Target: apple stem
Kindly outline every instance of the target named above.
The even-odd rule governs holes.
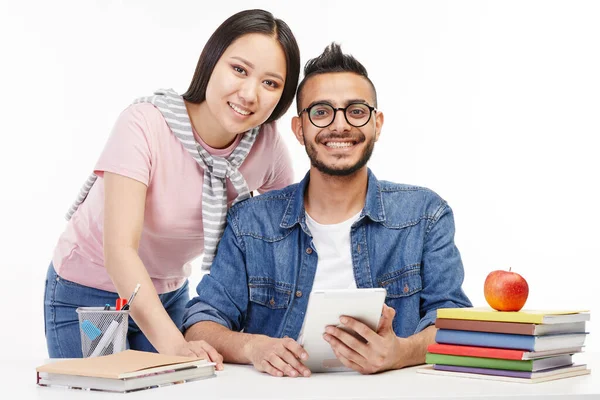
[[[509,272],[511,272],[511,268],[513,267],[509,267]]]

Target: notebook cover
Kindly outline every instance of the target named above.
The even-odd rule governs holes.
[[[130,377],[170,369],[184,365],[201,365],[207,361],[196,357],[191,357],[171,356],[155,353],[130,350],[125,351],[110,355],[90,358],[72,359],[49,363],[36,368],[37,372],[72,375],[120,379],[126,377]]]
[[[515,312],[499,311],[486,307],[469,307],[465,308],[441,308],[437,310],[437,318],[455,319],[476,320],[507,322],[534,323],[540,324],[543,323],[561,323],[568,322],[585,321],[589,320],[589,315],[588,310],[523,310]]]

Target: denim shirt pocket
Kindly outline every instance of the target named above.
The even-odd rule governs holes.
[[[407,337],[414,334],[420,320],[420,293],[422,290],[422,281],[420,273],[421,264],[411,264],[388,273],[384,274],[377,278],[378,285],[386,289],[387,293],[385,302],[390,307],[394,308],[396,312],[393,322],[393,329],[396,334],[401,337]]]
[[[272,279],[266,278],[250,278],[248,283],[249,289],[249,295],[250,301],[271,309],[283,309],[287,308],[290,302],[291,294],[291,288],[288,288],[286,284],[277,284]]]
[[[422,282],[420,274],[420,264],[412,264],[385,274],[377,278],[378,285],[386,289],[388,299],[395,299],[410,296],[422,290]]]

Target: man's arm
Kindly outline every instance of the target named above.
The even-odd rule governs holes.
[[[407,338],[397,338],[400,343],[400,353],[392,369],[398,369],[425,363],[425,357],[428,345],[435,343],[435,338],[437,329],[432,325],[422,331]]]
[[[211,273],[203,277],[197,288],[198,295],[188,303],[183,319],[183,330],[187,341],[205,340],[220,351],[225,362],[240,363],[251,363],[259,370],[275,376],[307,376],[311,373],[299,360],[306,359],[307,354],[297,342],[289,338],[279,339],[238,332],[244,329],[249,302],[247,275],[245,270],[246,256],[243,240],[235,233],[236,221],[230,212],[227,226],[219,245],[217,254],[211,268]]]
[[[211,344],[222,355],[225,362],[244,364],[253,364],[259,371],[266,372],[271,375],[280,377],[284,375],[293,377],[300,376],[310,376],[310,370],[302,364],[301,360],[306,360],[308,356],[302,347],[297,342],[290,338],[279,339],[261,335],[236,332],[214,322],[207,321],[194,324],[185,334],[186,340],[193,341],[203,340]]]
[[[193,325],[185,332],[185,339],[189,341],[203,340],[211,344],[223,357],[225,362],[241,364],[247,364],[252,363],[247,353],[247,344],[251,342],[254,335],[233,331],[217,323],[210,321],[203,321]]]
[[[419,332],[435,322],[438,308],[456,308],[473,306],[462,289],[464,277],[464,269],[459,251],[454,242],[455,228],[453,213],[451,209],[446,203],[442,203],[436,211],[426,233],[423,251],[421,271],[422,282],[421,301],[421,319],[415,332]]]

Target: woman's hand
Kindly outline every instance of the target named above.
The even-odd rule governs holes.
[[[213,347],[204,340],[192,341],[185,341],[185,340],[172,349],[172,355],[192,357],[198,357],[206,359],[212,362],[216,363],[216,369],[220,371],[224,368],[222,355],[216,351]]]

